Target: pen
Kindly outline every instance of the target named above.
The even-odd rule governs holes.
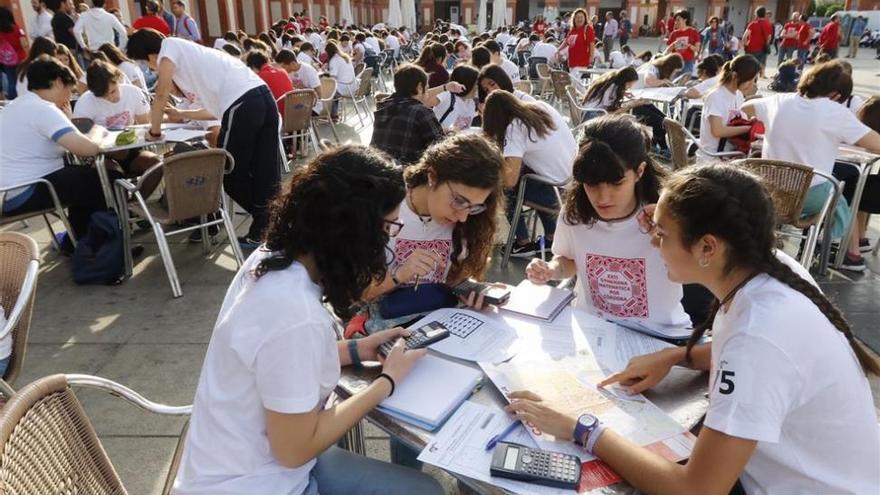
[[[416,275],[414,289],[414,291],[417,291],[419,286],[420,280],[420,275]]]
[[[545,246],[546,246],[545,242],[545,238],[542,234],[539,239],[539,243],[541,256],[541,260],[546,263],[546,257],[545,255],[546,251]]]
[[[496,445],[497,443],[501,441],[516,429],[521,423],[519,420],[516,420],[507,427],[500,433],[492,437],[487,444],[485,448],[486,451],[492,450]]]

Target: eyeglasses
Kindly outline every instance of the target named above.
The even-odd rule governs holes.
[[[446,182],[452,196],[450,203],[450,205],[454,210],[459,211],[468,210],[468,215],[476,215],[482,213],[487,209],[484,203],[475,204],[463,196],[457,193],[452,187],[449,182]]]
[[[391,237],[395,237],[399,234],[401,230],[404,225],[402,222],[387,220],[387,218],[384,222],[384,229],[387,234]]]

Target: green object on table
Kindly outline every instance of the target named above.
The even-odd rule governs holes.
[[[115,142],[117,146],[129,145],[135,143],[137,139],[137,132],[133,129],[125,129],[117,136]]]

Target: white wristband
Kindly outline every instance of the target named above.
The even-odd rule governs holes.
[[[603,424],[599,423],[594,430],[590,433],[588,438],[584,446],[586,451],[592,455],[595,455],[593,451],[596,444],[601,435],[603,434],[607,427]]]

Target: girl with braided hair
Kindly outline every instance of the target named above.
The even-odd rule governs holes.
[[[880,367],[856,341],[841,313],[822,293],[806,271],[788,256],[775,250],[775,215],[772,199],[757,177],[737,167],[720,165],[686,168],[670,176],[648,223],[672,281],[701,283],[715,295],[716,301],[710,318],[694,332],[687,349],[675,349],[637,358],[624,371],[606,379],[599,387],[618,382],[636,393],[658,382],[676,363],[710,371],[709,410],[687,465],[674,464],[614,433],[589,414],[575,418],[546,407],[534,393],[522,391],[511,394],[510,412],[557,438],[571,438],[612,467],[622,477],[646,493],[693,494],[728,494],[739,480],[739,493],[756,494],[816,493],[829,494],[876,494],[880,481],[880,435],[866,372],[880,373]],[[711,327],[714,338],[710,344],[693,345]]]

